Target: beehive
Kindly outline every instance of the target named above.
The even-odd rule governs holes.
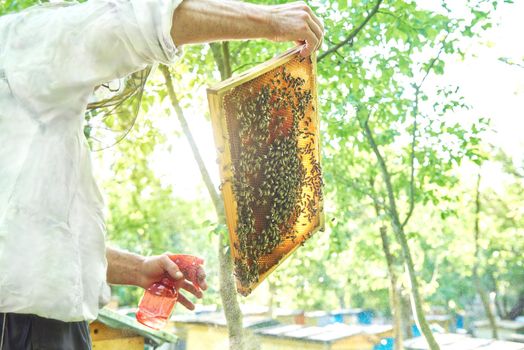
[[[317,114],[316,71],[316,59],[314,55],[306,58],[300,57],[296,47],[240,75],[224,81],[208,89],[208,96],[221,177],[221,190],[224,202],[238,292],[246,296],[287,257],[317,230],[323,228],[322,186],[319,145],[319,122]]]

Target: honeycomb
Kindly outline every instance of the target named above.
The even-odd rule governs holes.
[[[239,76],[225,81],[216,87],[207,89],[221,172],[221,189],[224,202],[238,292],[246,296],[268,276],[277,266],[315,232],[323,227],[322,182],[319,148],[319,133],[317,112],[315,70],[315,56],[301,58],[295,48]]]

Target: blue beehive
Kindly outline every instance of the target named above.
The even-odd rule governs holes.
[[[367,325],[372,324],[373,318],[373,311],[371,310],[363,310],[357,314],[358,323],[360,324]]]
[[[394,348],[394,338],[385,338],[381,340],[380,343],[374,346],[373,350],[393,350]]]
[[[456,320],[456,329],[464,329],[464,316],[460,314],[456,314],[455,316]]]

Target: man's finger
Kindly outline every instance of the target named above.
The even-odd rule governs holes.
[[[323,36],[325,30],[323,22],[320,18],[313,13],[311,16],[312,20],[317,24],[321,31]]]
[[[324,26],[321,20],[315,14],[311,8],[304,2],[299,2],[300,6],[301,4],[301,9],[307,12],[310,16],[313,21],[317,24],[323,34],[324,30]]]
[[[177,289],[184,289],[194,295],[198,298],[202,298],[203,295],[201,291],[196,288],[193,284],[186,280],[182,281],[179,281],[176,285]]]
[[[322,41],[323,35],[323,33],[321,29],[318,25],[317,23],[312,20],[311,19],[308,23],[309,26],[312,31],[315,35],[317,39],[317,43],[313,51],[317,50],[320,46]]]
[[[305,33],[304,38],[306,43],[305,47],[301,50],[300,54],[304,57],[308,56],[312,53],[316,46],[318,42],[317,38],[316,37],[313,32],[310,29]]]
[[[161,263],[162,267],[173,279],[178,280],[183,279],[184,277],[183,273],[182,273],[177,265],[166,255],[164,255],[161,260]]]
[[[195,307],[193,303],[186,298],[183,294],[179,293],[178,296],[178,302],[179,302],[185,307],[190,310],[194,310]]]
[[[206,276],[206,274],[203,268],[200,267],[197,272],[197,278],[198,284],[202,290],[206,290],[207,288],[207,284],[205,280]]]

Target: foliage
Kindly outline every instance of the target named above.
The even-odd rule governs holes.
[[[362,122],[367,119],[390,172],[393,191],[406,232],[426,304],[456,311],[469,310],[477,303],[471,274],[474,262],[473,223],[473,181],[462,170],[464,166],[498,164],[505,175],[500,189],[485,188],[482,193],[480,273],[484,287],[497,293],[497,300],[506,312],[524,291],[524,272],[521,254],[524,248],[522,199],[524,195],[523,167],[492,151],[485,151],[485,137],[489,129],[489,119],[475,115],[469,122],[455,117],[469,108],[458,86],[434,86],[433,79],[446,71],[446,60],[463,56],[469,38],[478,37],[493,24],[490,15],[502,2],[465,0],[463,11],[455,11],[456,2],[442,1],[440,6],[427,9],[422,1],[380,0],[324,1],[311,3],[325,23],[327,33],[318,64],[319,102],[322,121],[323,163],[326,201],[327,231],[314,236],[270,277],[275,289],[274,301],[277,307],[327,310],[342,307],[371,307],[388,316],[391,312],[388,301],[388,272],[381,246],[379,228],[385,220],[387,191],[371,147],[362,130]],[[215,220],[210,199],[198,190],[195,199],[177,197],[175,189],[155,172],[152,161],[156,154],[172,155],[168,145],[182,135],[158,72],[149,80],[142,102],[142,111],[133,129],[126,139],[110,149],[93,154],[98,177],[106,194],[108,239],[111,244],[142,254],[155,254],[167,251],[193,253],[204,257],[211,287],[204,300],[206,304],[219,302]],[[180,105],[186,111],[205,114],[205,87],[220,79],[210,46],[186,46],[184,58],[172,68]],[[260,41],[230,42],[232,72],[237,73],[266,60],[290,45]],[[142,291],[128,287],[114,288],[122,304],[135,306]],[[0,2],[0,14],[15,12],[33,4],[34,0]],[[399,244],[393,240],[391,248],[402,285],[407,286],[407,279],[402,273]],[[243,302],[267,303],[267,295],[256,293]],[[381,214],[377,215],[372,196],[380,203]],[[165,123],[174,123],[175,128],[164,128]],[[210,162],[208,166],[216,174],[215,164]],[[180,172],[189,165],[180,163]],[[174,156],[164,161],[178,162]],[[347,42],[336,50],[337,44]]]

